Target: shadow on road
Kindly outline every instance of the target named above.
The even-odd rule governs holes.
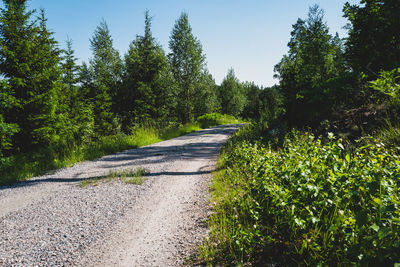
[[[138,167],[144,165],[161,164],[181,160],[194,160],[209,159],[218,155],[223,143],[221,140],[227,140],[224,138],[215,140],[216,136],[231,136],[241,125],[224,125],[198,131],[180,137],[144,147],[133,149],[102,157],[94,161],[97,165],[96,167],[106,171],[108,169],[118,169]],[[105,177],[103,176],[80,177],[83,176],[88,176],[88,173],[77,172],[68,178],[57,177],[57,173],[50,175],[34,178],[30,180],[21,182],[13,185],[0,188],[0,190],[22,187],[33,186],[42,183],[71,183]],[[165,175],[187,175],[185,176],[207,174],[211,171],[204,171],[200,170],[195,172],[163,172],[151,173],[146,176],[155,177]],[[177,139],[183,141],[184,145],[168,145],[168,143],[176,143]],[[186,142],[192,140],[194,142]]]

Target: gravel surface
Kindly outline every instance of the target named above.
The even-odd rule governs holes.
[[[187,264],[187,257],[195,253],[195,248],[202,240],[207,230],[203,222],[207,214],[207,200],[210,177],[221,146],[241,125],[226,125],[203,130],[184,136],[137,149],[129,150],[92,161],[80,163],[70,168],[60,170],[53,174],[34,178],[28,181],[9,187],[0,188],[0,266],[179,266]],[[126,184],[117,180],[110,182],[101,182],[96,186],[80,187],[81,181],[110,173],[110,170],[144,167],[150,171],[142,185]]]

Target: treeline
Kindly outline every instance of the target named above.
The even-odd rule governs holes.
[[[378,118],[368,118],[368,112],[381,115],[385,105],[378,105],[388,101],[388,97],[371,86],[371,81],[375,80],[387,71],[397,71],[400,66],[400,23],[399,19],[400,5],[399,1],[388,0],[384,1],[370,0],[363,0],[360,5],[351,5],[347,2],[343,8],[343,16],[349,20],[348,28],[348,38],[339,38],[338,34],[332,35],[324,19],[324,12],[317,6],[310,7],[307,19],[300,19],[293,25],[290,40],[288,44],[289,51],[275,67],[275,77],[279,79],[278,91],[283,98],[284,120],[289,126],[318,128],[323,126],[334,132],[344,131],[346,126],[343,121],[350,120],[360,125],[351,125],[358,129],[350,134],[360,137],[362,130],[372,130],[366,126]],[[393,114],[390,110],[394,106],[385,106]],[[364,129],[358,127],[364,123]]]
[[[199,40],[194,36],[186,13],[182,13],[173,27],[169,42],[170,52],[167,54],[152,34],[151,27],[152,20],[147,10],[145,14],[144,35],[138,35],[131,43],[127,53],[122,57],[114,47],[112,38],[106,22],[102,21],[95,30],[90,40],[92,55],[89,62],[78,65],[74,53],[72,40],[66,40],[66,49],[61,49],[48,28],[44,10],[37,11],[28,10],[27,0],[3,0],[4,6],[0,13],[0,64],[1,80],[0,103],[0,159],[2,154],[6,156],[22,152],[29,152],[44,148],[59,150],[121,132],[129,134],[137,125],[146,125],[161,128],[168,126],[193,122],[198,116],[208,113],[221,111],[228,114],[246,116],[254,113],[247,98],[246,91],[257,90],[253,84],[244,85],[236,79],[232,69],[221,87],[217,86],[206,65],[206,57]]]

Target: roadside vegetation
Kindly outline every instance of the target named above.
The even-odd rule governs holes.
[[[281,149],[273,149],[271,145],[243,140],[242,135],[254,134],[253,129],[249,127],[241,130],[226,146],[219,163],[219,170],[215,173],[212,202],[216,203],[215,211],[210,220],[211,233],[200,250],[203,258],[210,264],[228,265],[249,262],[257,262],[284,265],[352,265],[371,266],[392,264],[400,259],[400,188],[399,184],[400,172],[399,148],[395,149],[387,147],[379,140],[371,140],[367,143],[347,150],[343,141],[330,134],[326,140],[322,140],[309,133],[292,132],[287,134]]]
[[[260,114],[251,124],[240,130],[226,145],[219,160],[211,191],[214,210],[208,221],[210,232],[199,250],[199,260],[210,266],[395,266],[400,263],[400,112],[400,47],[399,22],[393,18],[400,12],[400,3],[393,1],[364,0],[358,5],[344,4],[344,16],[349,19],[349,38],[343,39],[329,34],[329,30],[323,18],[325,13],[317,6],[311,7],[307,19],[300,19],[293,25],[288,52],[274,68],[280,84],[271,88],[265,102],[260,102]]]

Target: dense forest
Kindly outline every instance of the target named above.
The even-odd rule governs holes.
[[[212,202],[215,206],[215,212],[209,220],[210,233],[199,253],[207,265],[282,266],[397,266],[400,261],[400,101],[400,0],[361,0],[359,5],[346,3],[343,8],[343,16],[348,19],[348,36],[343,38],[329,32],[323,10],[317,6],[310,7],[307,18],[298,20],[293,24],[287,53],[275,66],[275,77],[279,79],[279,84],[271,88],[249,89],[250,96],[247,101],[254,101],[252,105],[244,109],[246,113],[254,115],[252,124],[240,130],[228,143],[222,153],[212,188]]]

